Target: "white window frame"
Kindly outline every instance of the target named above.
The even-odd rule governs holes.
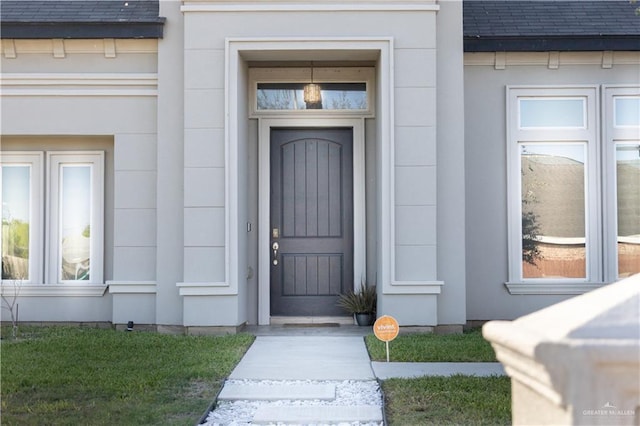
[[[46,225],[47,231],[45,266],[47,273],[47,283],[71,285],[103,284],[104,204],[104,151],[52,151],[47,153],[47,174],[48,178],[47,191]],[[61,281],[60,242],[60,213],[59,209],[61,168],[66,165],[86,165],[91,167],[91,235],[90,258],[91,272],[89,281]]]
[[[306,110],[258,110],[257,105],[257,88],[259,83],[310,83],[312,78],[312,67],[293,67],[289,68],[249,68],[249,117],[254,118],[268,116],[325,116],[338,115],[342,117],[348,116],[371,117],[375,116],[375,67],[313,67],[313,83],[366,83],[367,109],[341,110],[320,110],[316,109]]]
[[[23,151],[12,151],[10,152],[3,152],[0,158],[0,162],[3,166],[29,166],[30,170],[30,191],[29,244],[29,279],[21,280],[20,285],[25,284],[41,284],[43,279],[43,272],[42,257],[44,240],[43,229],[43,211],[44,207],[43,178],[44,156],[43,152]],[[3,283],[9,283],[15,280],[2,280]]]
[[[597,287],[603,284],[602,239],[602,226],[600,170],[601,156],[598,142],[599,128],[598,112],[599,98],[598,86],[579,86],[563,87],[545,86],[508,86],[506,91],[507,117],[507,157],[508,225],[509,281],[506,285],[511,294],[579,294]],[[586,264],[585,279],[565,278],[523,278],[522,267],[522,232],[520,150],[520,143],[550,143],[586,143],[585,186],[585,235],[587,243]],[[579,97],[585,98],[585,128],[520,128],[519,98],[531,99],[537,97],[545,97],[557,99],[563,99]]]
[[[603,161],[604,213],[605,219],[604,238],[607,249],[605,259],[605,281],[610,282],[618,280],[618,250],[617,237],[618,233],[617,212],[617,181],[616,158],[616,144],[621,143],[637,143],[640,147],[640,126],[616,126],[615,119],[615,98],[625,96],[640,97],[640,86],[630,86],[604,85],[602,89],[603,106],[602,111],[602,119],[605,124],[603,134]]]

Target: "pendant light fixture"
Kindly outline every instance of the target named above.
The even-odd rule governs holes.
[[[321,89],[320,85],[314,83],[314,73],[313,62],[311,62],[311,83],[304,85],[304,100],[306,104],[308,109],[321,109],[322,107]]]

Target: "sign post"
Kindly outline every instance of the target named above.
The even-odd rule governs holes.
[[[391,341],[397,337],[399,333],[399,327],[398,323],[396,319],[388,315],[384,315],[376,320],[373,326],[374,335],[380,340],[385,342],[386,346],[386,354],[387,362],[389,362],[389,341]]]

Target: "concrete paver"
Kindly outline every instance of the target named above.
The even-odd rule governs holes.
[[[282,407],[265,406],[259,407],[253,419],[253,423],[272,423],[279,422],[301,424],[305,424],[355,422],[382,422],[383,418],[382,413],[379,407],[367,406],[325,406],[299,407]]]
[[[331,400],[335,398],[336,394],[336,389],[335,385],[329,384],[303,384],[299,385],[295,384],[270,385],[226,383],[217,398],[221,400],[268,400],[272,401],[283,400]]]
[[[365,345],[361,337],[338,336],[258,336],[251,347],[231,374],[229,379],[280,380],[375,380]]]

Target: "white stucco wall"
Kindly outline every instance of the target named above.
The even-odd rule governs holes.
[[[555,69],[548,53],[514,53],[500,54],[497,59],[494,54],[465,54],[465,127],[466,209],[467,306],[467,316],[468,320],[512,319],[566,299],[569,295],[510,295],[504,284],[508,281],[507,224],[506,113],[506,85],[570,86],[574,85],[639,84],[640,56],[636,53],[616,52],[613,56],[613,65],[608,68],[602,52],[570,53],[559,54],[559,67]]]

